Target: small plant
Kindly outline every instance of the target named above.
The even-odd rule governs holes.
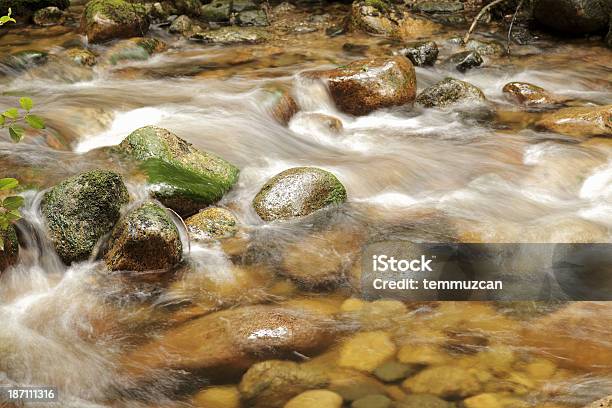
[[[11,17],[12,10],[9,7],[7,15],[0,17],[0,26],[1,26],[9,22],[17,23],[16,22],[16,20],[12,18]]]
[[[6,231],[12,223],[20,219],[21,215],[19,209],[24,203],[24,198],[20,196],[8,196],[0,201],[0,231]],[[18,180],[11,178],[0,179],[0,191],[7,191],[16,188],[19,184]],[[4,251],[4,239],[0,234],[0,250]]]
[[[8,127],[10,138],[16,143],[20,142],[23,138],[25,130],[21,124],[25,124],[34,129],[44,129],[45,125],[43,119],[36,115],[31,114],[30,112],[33,106],[33,103],[31,99],[27,97],[22,97],[19,101],[19,107],[10,108],[4,111],[0,116],[0,126],[3,128]]]

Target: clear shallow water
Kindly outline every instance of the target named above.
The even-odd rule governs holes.
[[[166,36],[170,49],[146,61],[105,64],[106,47],[96,46],[101,62],[91,71],[49,64],[18,75],[11,71],[0,79],[4,89],[0,102],[4,106],[15,102],[15,95],[30,94],[50,127],[45,133],[29,134],[21,146],[0,140],[0,168],[5,176],[15,176],[34,188],[28,192],[27,222],[19,227],[25,244],[20,263],[0,278],[0,382],[57,385],[62,392],[61,406],[171,406],[189,401],[190,393],[176,395],[170,372],[165,384],[148,389],[151,404],[126,391],[140,384],[123,370],[121,357],[177,328],[185,321],[217,309],[267,301],[294,308],[309,299],[309,307],[345,315],[347,299],[356,296],[349,286],[334,292],[304,292],[273,273],[285,253],[297,241],[308,256],[330,250],[353,258],[359,252],[345,242],[358,242],[362,234],[492,242],[609,242],[612,223],[611,181],[612,147],[609,140],[576,141],[560,135],[533,131],[530,125],[540,113],[522,111],[504,99],[500,88],[511,80],[532,82],[562,96],[603,104],[611,101],[610,51],[592,44],[578,43],[566,45],[543,41],[527,48],[514,47],[513,58],[488,58],[486,67],[463,75],[440,68],[416,69],[419,90],[451,74],[479,86],[496,107],[497,116],[484,119],[455,110],[389,109],[354,119],[337,111],[324,90],[301,83],[295,74],[307,69],[337,66],[355,58],[341,50],[345,41],[370,45],[367,55],[385,55],[399,46],[356,34],[330,39],[319,33],[286,36],[286,43],[243,47],[204,47]],[[100,147],[116,145],[135,128],[149,124],[165,127],[198,147],[224,157],[242,169],[238,184],[219,203],[235,212],[242,228],[238,238],[209,246],[192,244],[185,267],[175,282],[163,288],[126,284],[120,276],[108,276],[98,261],[85,262],[66,268],[48,245],[38,212],[39,191],[80,170],[111,165]],[[489,339],[482,359],[450,354],[448,365],[470,365],[506,375],[521,373],[535,382],[521,393],[512,388],[513,396],[531,406],[574,407],[612,393],[610,381],[610,305],[603,303],[566,309],[568,324],[546,322],[545,306],[511,305],[508,310],[490,305],[449,303],[445,305],[409,305],[396,319],[349,315],[364,331],[381,330],[392,334],[398,347],[413,343],[438,344],[439,334],[455,330],[477,330]],[[265,181],[282,170],[299,165],[317,166],[334,172],[346,187],[350,200],[340,213],[328,219],[265,225],[252,210],[251,200]],[[63,42],[79,38],[70,31],[19,30],[0,38],[1,53],[37,47],[59,54]],[[302,110],[286,127],[276,123],[266,108],[264,88],[271,84],[289,85]],[[524,366],[537,357],[554,362],[556,370],[549,378],[533,379]],[[331,115],[342,120],[343,131],[329,131],[313,113]],[[509,368],[495,360],[498,347],[509,347],[515,356]],[[334,368],[333,357],[344,340],[339,333],[336,345],[323,354],[321,364]],[[144,186],[126,171],[132,196],[145,197]],[[440,34],[441,59],[454,49],[442,40],[453,33]],[[556,334],[547,340],[528,331],[532,326]],[[322,268],[317,256],[301,268]]]

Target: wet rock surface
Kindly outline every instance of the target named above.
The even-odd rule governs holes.
[[[593,136],[612,136],[612,105],[608,105],[597,107],[587,107],[565,108],[546,115],[539,121],[535,124],[538,128],[570,136],[581,138]]]
[[[454,54],[448,58],[445,62],[448,65],[454,66],[457,71],[464,73],[470,69],[478,67],[483,64],[483,60],[480,54],[476,51],[465,51]]]
[[[534,2],[534,15],[536,20],[542,25],[552,30],[568,35],[575,35],[586,34],[604,30],[608,27],[610,13],[612,10],[612,4],[607,0],[538,0]]]
[[[34,14],[33,19],[34,23],[40,26],[49,26],[62,24],[65,20],[65,13],[57,7],[52,6],[37,10]]]
[[[331,95],[336,105],[341,111],[354,115],[365,115],[377,109],[395,106],[410,105],[414,100],[416,93],[416,77],[414,68],[409,60],[399,56],[388,59],[384,58],[357,60],[352,62],[346,66],[327,71],[311,71],[303,73],[303,77],[323,80],[327,85]]]
[[[207,31],[201,31],[193,34],[190,38],[191,40],[205,43],[230,45],[235,44],[256,44],[264,42],[269,39],[269,35],[264,31],[258,28],[242,27],[221,27],[223,28]]]
[[[198,241],[203,241],[230,237],[235,235],[238,229],[236,217],[228,210],[217,207],[209,207],[201,211],[185,220],[186,225],[191,239]]]
[[[299,167],[284,171],[275,176],[264,185],[253,200],[253,206],[258,215],[265,221],[288,219],[308,215],[329,205],[340,204],[346,200],[346,189],[333,174],[321,169],[310,167]]]
[[[503,86],[502,91],[512,100],[520,104],[529,106],[546,105],[554,105],[560,103],[561,99],[551,94],[543,88],[529,83],[521,82],[511,82]]]
[[[128,213],[115,227],[111,236],[109,246],[104,258],[109,269],[115,271],[144,271],[167,270],[175,266],[180,262],[182,255],[182,244],[178,230],[166,210],[154,203],[145,203]]]
[[[415,42],[406,44],[406,47],[398,51],[398,54],[403,55],[411,61],[414,66],[433,66],[437,59],[439,51],[435,42],[431,41],[424,42]]]
[[[4,244],[4,248],[0,252],[0,274],[6,269],[11,266],[17,263],[19,254],[19,244],[17,238],[16,232],[14,226],[10,225],[6,230],[0,232],[0,236],[2,239]]]
[[[445,107],[457,104],[464,104],[469,103],[480,104],[486,101],[485,96],[481,90],[470,83],[452,78],[447,78],[423,90],[416,99],[417,103],[426,107]]]
[[[99,239],[110,231],[119,219],[122,206],[128,202],[128,193],[121,176],[109,171],[101,170],[93,170],[70,178],[53,187],[45,195],[40,207],[48,229],[50,238],[60,258],[66,263],[86,260],[91,254]]]
[[[143,6],[139,4],[131,4],[123,0],[93,0],[88,3],[83,12],[81,19],[81,29],[87,36],[89,41],[93,43],[102,42],[118,38],[123,38],[136,37],[145,34],[148,30],[149,23]]]

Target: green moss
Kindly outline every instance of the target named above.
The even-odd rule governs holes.
[[[135,18],[141,17],[145,15],[145,9],[144,5],[137,3],[129,3],[123,0],[92,0],[87,5],[85,9],[84,14],[86,21],[91,24],[94,20],[94,17],[98,14],[104,15],[114,21],[127,24],[133,22]]]
[[[104,170],[93,170],[65,180],[48,191],[43,198],[41,209],[46,221],[50,237],[60,258],[67,263],[84,260],[88,258],[100,238],[109,232],[120,217],[121,207],[128,202],[129,198],[127,190],[122,179],[118,174]]]
[[[373,7],[379,11],[383,13],[388,11],[390,8],[390,4],[383,0],[365,0],[365,5],[368,6]]]
[[[8,267],[13,265],[17,262],[18,258],[19,249],[19,245],[16,233],[14,226],[10,225],[7,230],[0,230],[0,235],[4,242],[4,250],[0,250],[0,273]]]

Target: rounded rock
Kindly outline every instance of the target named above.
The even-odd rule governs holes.
[[[340,350],[340,355],[338,361],[338,365],[342,367],[351,368],[367,372],[372,372],[380,365],[394,357],[396,353],[396,347],[391,338],[390,334],[382,331],[374,331],[372,332],[364,332],[358,333],[345,341]]]
[[[552,105],[557,103],[560,101],[543,88],[526,82],[511,82],[504,85],[502,90],[508,97],[520,104],[531,106],[534,105]]]
[[[189,234],[190,238],[197,241],[204,241],[231,237],[235,235],[237,231],[237,221],[235,216],[227,209],[216,207],[209,207],[190,217],[185,221]]]
[[[484,93],[478,88],[470,83],[452,78],[445,78],[445,79],[423,90],[417,97],[417,103],[429,108],[434,107],[445,107],[460,103],[483,104],[486,100]]]
[[[309,390],[298,395],[289,401],[283,408],[341,408],[343,401],[342,397],[336,393],[328,390]]]

